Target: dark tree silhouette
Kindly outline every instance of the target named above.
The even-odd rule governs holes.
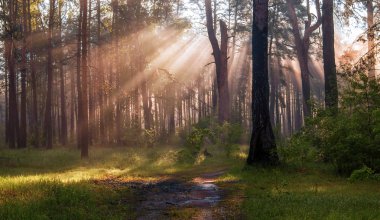
[[[338,94],[337,83],[336,70],[335,59],[334,36],[334,30],[333,7],[333,0],[323,0],[322,11],[322,19],[323,41],[323,53],[324,67],[325,89],[325,103],[326,107],[331,108],[338,108]]]
[[[268,0],[254,0],[253,5],[252,41],[253,74],[252,93],[253,102],[252,100],[252,122],[253,126],[249,152],[247,163],[250,165],[255,163],[270,164],[276,164],[278,161],[278,157],[276,151],[276,147],[275,140],[270,120],[269,103],[268,59]]]

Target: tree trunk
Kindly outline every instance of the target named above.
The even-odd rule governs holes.
[[[87,5],[87,0],[82,0],[82,7],[83,7],[81,31],[82,33],[82,98],[82,110],[81,108],[83,120],[82,121],[82,135],[81,158],[88,158],[88,136],[89,134],[88,129],[89,131],[88,124],[88,99],[87,82],[88,84],[87,73],[88,68],[87,61],[87,16],[88,18],[87,10],[88,6]]]
[[[228,40],[227,27],[224,21],[220,21],[221,41],[220,47],[217,39],[213,25],[213,20],[211,6],[211,0],[205,0],[207,27],[208,36],[212,47],[215,62],[216,70],[216,76],[218,92],[218,99],[219,103],[218,110],[218,119],[219,123],[228,122],[230,115],[230,101],[228,83],[228,73],[227,60]]]
[[[97,51],[98,79],[98,91],[99,111],[99,136],[101,143],[104,143],[105,139],[105,123],[104,118],[105,120],[104,108],[105,110],[104,101],[104,81],[103,62],[101,56],[101,49],[100,49],[102,44],[101,39],[101,17],[100,0],[97,0],[97,36],[98,46]]]
[[[53,32],[54,18],[54,14],[55,0],[50,0],[49,13],[49,18],[48,39],[48,48],[47,69],[47,91],[46,100],[45,121],[45,133],[44,131],[47,150],[52,148],[52,132],[53,128],[52,123],[53,125],[52,118],[52,100],[53,68],[53,60],[52,56],[53,42]]]
[[[33,36],[30,40],[30,45],[29,49],[30,55],[31,81],[30,81],[32,93],[31,119],[30,122],[31,131],[33,138],[33,143],[34,147],[39,147],[40,137],[39,130],[38,115],[38,111],[37,84],[35,62],[34,43],[33,38]],[[30,0],[28,0],[28,4],[29,30],[29,37],[32,33],[32,29],[31,12],[31,7]]]
[[[272,164],[276,164],[278,161],[278,157],[276,151],[276,147],[275,140],[270,120],[269,103],[269,93],[268,70],[268,0],[262,1],[258,0],[254,0],[253,5],[252,41],[253,73],[252,94],[252,122],[253,126],[249,152],[247,162],[250,166],[255,163]]]
[[[335,60],[334,37],[333,1],[334,0],[323,0],[322,13],[323,13],[322,18],[323,43],[323,53],[324,67],[325,89],[325,104],[327,108],[338,108],[338,94],[337,81]]]
[[[312,26],[312,17],[310,11],[309,0],[307,0],[307,16],[308,18],[305,22],[305,26],[302,38],[298,24],[298,18],[295,9],[294,3],[290,0],[286,0],[288,10],[288,14],[293,31],[294,41],[296,49],[296,52],[301,72],[302,89],[303,101],[303,107],[304,117],[308,117],[311,116],[311,107],[310,83],[309,76],[310,74],[308,64],[309,55],[310,37],[313,32],[320,26],[322,21],[321,18],[319,0],[315,0],[315,4],[317,13],[317,20]]]
[[[16,148],[16,143],[19,132],[19,121],[17,101],[16,77],[15,66],[15,52],[13,36],[11,36],[5,43],[7,58],[8,73],[9,83],[9,111],[8,109],[9,115],[9,133],[8,131],[9,136],[8,138],[9,142],[9,146],[11,149]],[[13,14],[13,0],[8,4],[11,4],[10,10]]]
[[[148,98],[149,100],[148,93],[146,78],[144,78],[144,80],[142,83],[141,90],[143,106],[144,122],[144,127],[146,130],[150,130],[151,128],[151,113],[149,107]]]
[[[376,57],[374,49],[375,45],[374,38],[375,40],[375,31],[373,27],[374,23],[374,11],[373,0],[367,0],[366,4],[367,14],[367,24],[368,30],[367,35],[368,41],[369,61],[370,64],[369,67],[368,77],[371,79],[376,79]]]
[[[83,4],[84,3],[80,2],[80,9],[78,23],[77,44],[77,52],[76,56],[77,68],[77,103],[78,101],[77,108],[77,148],[81,150],[82,144],[82,126],[83,122],[82,109],[83,102],[82,97],[82,85],[81,80],[82,82],[81,72],[82,67],[81,69],[82,62],[81,64],[82,44],[81,40],[82,38],[82,24],[83,8]]]
[[[60,104],[61,110],[60,119],[61,123],[60,130],[60,140],[62,145],[66,145],[67,143],[67,125],[66,108],[66,104],[65,83],[65,78],[64,74],[62,61],[63,57],[63,49],[60,50],[59,70],[60,78]],[[58,40],[61,47],[62,48],[63,44],[62,43],[62,20],[61,16],[62,8],[62,2],[59,2],[59,27],[59,31],[58,36],[59,34],[59,40]]]

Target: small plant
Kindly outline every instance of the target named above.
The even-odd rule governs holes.
[[[349,180],[353,182],[354,181],[366,180],[371,179],[374,175],[374,170],[364,165],[361,169],[354,170],[351,175],[349,179]]]

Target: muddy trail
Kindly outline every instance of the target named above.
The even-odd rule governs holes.
[[[218,172],[206,173],[187,180],[173,177],[158,181],[147,182],[141,181],[128,182],[117,179],[109,179],[98,181],[95,183],[111,185],[114,187],[127,187],[133,190],[133,198],[126,198],[124,203],[133,204],[137,216],[132,219],[144,220],[163,219],[197,219],[201,220],[226,219],[241,219],[240,207],[242,195],[233,185],[238,182],[230,182],[218,183],[216,179],[225,173],[224,171],[216,171]]]

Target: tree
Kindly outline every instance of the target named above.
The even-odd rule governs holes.
[[[8,70],[9,88],[9,108],[8,113],[9,111],[9,128],[8,135],[9,135],[8,139],[10,148],[16,148],[16,143],[19,133],[19,121],[17,99],[17,90],[16,85],[17,79],[15,67],[15,57],[16,59],[15,50],[15,36],[17,31],[15,27],[16,27],[17,11],[15,10],[17,2],[12,0],[8,2],[9,15],[8,22],[7,26],[9,31],[7,34],[8,35],[5,42],[5,51]]]
[[[82,95],[80,98],[82,101],[82,107],[81,112],[83,117],[81,127],[81,158],[88,158],[89,131],[88,122],[88,98],[87,83],[88,85],[87,72],[88,67],[87,64],[87,16],[88,18],[87,10],[88,6],[87,4],[87,0],[81,0],[82,15],[81,18],[81,32],[82,48],[81,53],[82,63],[82,79],[81,83]]]
[[[247,162],[250,166],[255,163],[272,164],[276,164],[278,161],[278,157],[276,151],[276,147],[275,140],[270,120],[269,103],[269,89],[268,66],[268,0],[263,1],[261,0],[254,0],[253,5],[252,39],[253,78],[252,89],[252,122],[253,126],[249,152]]]
[[[22,68],[20,72],[21,72],[21,95],[20,116],[20,130],[19,141],[20,145],[17,147],[21,148],[25,148],[27,143],[27,134],[26,113],[26,83],[27,61],[27,39],[28,35],[27,24],[28,24],[27,17],[27,4],[26,0],[22,0],[22,12],[23,16],[22,20],[23,30],[22,51]]]
[[[52,94],[53,88],[52,90],[53,82],[53,60],[52,56],[53,44],[53,34],[55,6],[55,0],[50,0],[49,10],[48,41],[48,47],[47,70],[47,93],[46,98],[45,121],[45,128],[44,132],[47,150],[52,148],[52,138],[53,140],[52,133],[52,128],[53,130],[52,121]]]
[[[323,42],[323,55],[324,67],[325,89],[325,104],[327,108],[338,108],[338,94],[337,81],[335,60],[334,33],[333,4],[333,0],[323,0],[322,11],[322,20]]]
[[[309,0],[306,0],[307,6],[307,21],[306,19],[303,35],[301,35],[298,18],[296,12],[295,6],[293,0],[286,0],[288,8],[288,14],[293,31],[294,41],[298,60],[301,72],[302,89],[303,101],[303,108],[304,116],[307,117],[311,115],[311,108],[310,103],[311,99],[310,90],[310,73],[308,65],[309,58],[310,40],[312,34],[321,24],[321,17],[319,0],[316,0],[315,3],[317,14],[317,19],[313,25],[312,22],[312,16],[310,12],[310,5]]]
[[[370,65],[368,75],[369,78],[374,79],[376,78],[376,68],[375,70],[376,65],[375,48],[375,43],[374,38],[375,40],[374,21],[374,11],[373,0],[368,0],[364,3],[366,3],[367,15],[367,25],[368,29],[367,34],[368,43],[369,59]]]
[[[228,41],[227,26],[224,21],[220,20],[220,27],[221,39],[220,48],[218,41],[216,37],[215,28],[216,25],[214,25],[215,17],[213,22],[213,20],[211,4],[211,0],[205,0],[206,15],[207,27],[208,36],[212,47],[214,59],[215,60],[218,97],[218,120],[221,124],[225,121],[229,121],[230,113],[230,99],[228,83],[227,53],[228,45]]]
[[[66,108],[66,104],[65,83],[65,75],[63,69],[63,60],[62,62],[63,56],[63,50],[64,49],[60,50],[59,70],[60,80],[60,97],[61,121],[60,126],[61,124],[60,133],[60,140],[62,145],[66,145],[67,141],[67,129]],[[62,19],[61,15],[62,11],[63,3],[62,1],[59,1],[58,5],[58,11],[59,27],[58,40],[61,47],[63,46],[62,37]]]

